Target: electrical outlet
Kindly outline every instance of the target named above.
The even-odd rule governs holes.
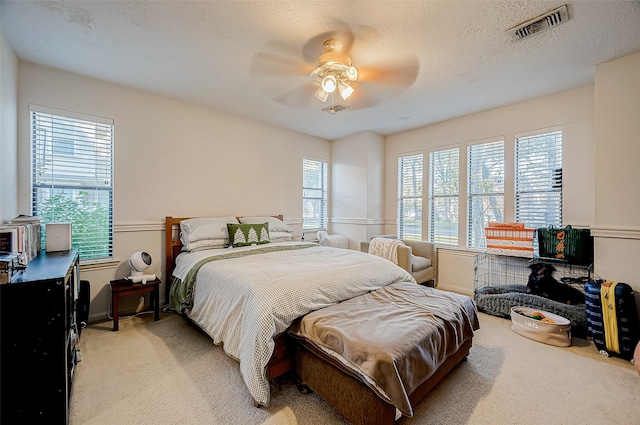
[[[136,313],[140,313],[144,307],[145,301],[145,297],[143,296],[141,296],[139,300],[138,305],[136,309]]]

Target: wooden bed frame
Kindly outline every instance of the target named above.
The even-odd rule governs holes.
[[[355,425],[391,425],[396,423],[396,408],[382,399],[359,379],[318,352],[313,352],[299,344],[291,337],[284,333],[276,337],[274,352],[267,366],[267,376],[270,381],[288,372],[296,373],[303,388],[308,387],[319,395],[343,416]],[[172,282],[172,273],[177,255],[181,252],[182,246],[179,236],[179,228],[173,229],[182,221],[191,217],[178,218],[167,216],[165,220],[165,271],[166,297],[169,301],[170,286]],[[430,390],[447,375],[449,371],[468,356],[473,340],[468,340],[440,366],[436,373],[417,388],[409,397],[414,407]],[[276,217],[282,220],[282,214]],[[254,406],[259,407],[255,400]]]

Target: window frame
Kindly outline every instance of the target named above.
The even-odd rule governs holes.
[[[486,248],[486,242],[484,230],[489,221],[504,221],[505,213],[505,182],[506,178],[505,173],[505,137],[487,139],[473,142],[467,145],[467,197],[466,201],[467,205],[466,248],[474,250]],[[480,162],[482,162],[482,157],[493,151],[497,152],[498,156],[489,156],[484,158],[485,162],[490,159],[497,163],[492,166],[498,166],[497,176],[490,177],[485,178],[482,183],[478,184],[472,181],[476,175],[473,168],[476,155],[481,155]],[[491,214],[487,215],[485,210],[481,215],[482,223],[477,223],[473,213],[475,204],[474,201],[478,198],[487,198],[487,197],[500,201],[502,206],[498,205],[494,212],[500,212],[501,214]],[[482,190],[481,187],[492,182],[502,186],[502,190]],[[477,186],[481,190],[474,190]],[[473,232],[475,228],[478,232]],[[501,168],[499,165],[501,161]]]
[[[421,152],[414,152],[398,156],[397,193],[397,235],[399,239],[422,240],[422,229],[424,185],[424,154]],[[418,233],[407,234],[406,230],[405,215],[405,201],[409,201],[414,205],[414,209],[419,208],[419,213],[420,217],[415,217],[415,220],[418,224]],[[414,188],[409,188],[410,192],[405,195],[405,169],[409,164],[412,159],[416,160],[412,162],[414,165],[418,162],[421,164],[419,170],[413,167],[411,179],[418,181],[413,183]],[[415,175],[419,172],[419,176]]]
[[[46,224],[56,222],[72,222],[72,246],[79,248],[81,263],[86,264],[113,260],[114,244],[113,208],[114,192],[114,123],[112,119],[31,104],[29,108],[30,138],[30,161],[31,167],[30,182],[31,214],[41,219],[42,244],[45,244]],[[61,150],[54,147],[61,142],[66,147]],[[86,213],[78,215],[78,210]]]
[[[460,196],[460,145],[456,145],[429,150],[429,180],[428,207],[429,211],[428,240],[439,245],[455,247],[459,245]],[[435,173],[436,169],[435,164],[436,157],[441,154],[446,155],[455,151],[455,174],[457,174],[455,181],[446,179],[446,182],[454,185],[455,191],[449,191],[445,189],[440,191],[436,190],[436,181],[439,180],[445,183],[445,179],[437,179]],[[452,221],[451,232],[438,232],[438,226],[435,220],[436,206],[437,200],[441,200],[446,204],[454,202],[456,211],[452,213],[455,217],[455,221]],[[445,239],[440,239],[439,233],[443,233],[446,235]],[[441,161],[447,159],[442,157]],[[435,192],[441,192],[439,195]],[[446,240],[447,237],[452,240]]]
[[[547,128],[515,134],[514,140],[514,220],[524,222],[526,227],[537,228],[551,226],[561,226],[563,218],[563,184],[562,175],[564,163],[563,153],[564,149],[564,139],[563,130],[561,126]],[[521,143],[529,142],[536,143],[536,138],[538,143],[553,143],[557,145],[552,149],[548,149],[539,156],[542,162],[552,159],[556,163],[543,167],[534,168],[537,178],[531,180],[530,184],[537,186],[533,188],[520,187],[524,177],[520,169],[524,166],[520,164],[521,156]],[[536,194],[541,195],[548,194],[552,198],[547,200],[547,206],[550,202],[557,204],[550,216],[548,208],[544,208],[546,218],[538,220],[533,220],[529,217],[536,215],[535,213],[523,214],[521,210],[521,199],[525,196],[535,196]],[[556,215],[555,220],[548,220],[552,215]],[[546,138],[553,137],[553,141]],[[556,202],[552,201],[555,196]]]
[[[308,157],[304,157],[302,164],[302,212],[303,218],[302,229],[303,233],[323,230],[327,230],[328,224],[328,172],[329,162],[326,160]],[[313,182],[317,184],[314,188],[305,186],[307,180],[306,175],[308,169],[307,164],[311,165],[312,163],[319,164],[321,175],[320,180]],[[305,217],[305,206],[309,200],[313,203],[320,200],[320,217],[311,219]],[[319,192],[321,196],[307,196],[308,191]],[[313,226],[308,222],[313,219]]]

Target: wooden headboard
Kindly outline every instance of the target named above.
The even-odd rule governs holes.
[[[164,273],[165,279],[166,300],[169,301],[170,287],[173,280],[172,273],[175,266],[175,259],[182,251],[183,245],[180,238],[179,222],[189,219],[194,217],[178,217],[166,216],[165,221],[165,269]],[[274,217],[283,220],[283,215],[275,215]],[[174,237],[174,226],[176,226],[176,232]]]

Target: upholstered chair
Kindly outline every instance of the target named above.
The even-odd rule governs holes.
[[[400,245],[397,251],[398,265],[407,271],[412,274],[417,283],[435,287],[437,284],[437,273],[438,267],[437,248],[435,244],[429,242],[403,239],[404,246]],[[369,252],[369,241],[362,241],[360,247],[363,252]],[[376,237],[394,238],[396,236],[386,235]]]

